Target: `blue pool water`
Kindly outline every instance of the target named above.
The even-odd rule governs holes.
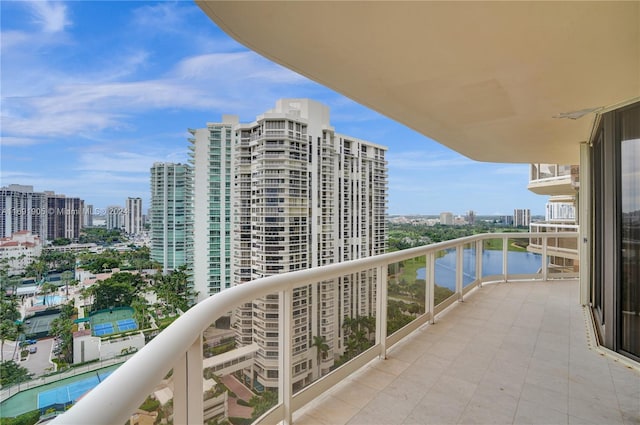
[[[66,301],[66,297],[58,295],[54,295],[50,294],[51,295],[41,296],[37,296],[34,305],[58,305],[62,304]],[[45,301],[45,296],[46,298],[46,304]]]

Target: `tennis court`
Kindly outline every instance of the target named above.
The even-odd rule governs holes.
[[[103,324],[98,324],[94,326],[93,331],[94,335],[97,336],[101,336],[110,334],[114,333],[114,329],[112,323],[101,323]]]
[[[135,330],[138,328],[137,324],[134,319],[125,319],[123,320],[118,320],[117,323],[118,328],[120,332],[130,331],[131,330]]]
[[[80,397],[96,386],[112,373],[112,370],[101,374],[96,373],[96,375],[91,377],[56,388],[38,393],[37,398],[37,408],[42,409],[57,405],[61,405],[65,406],[71,403],[75,403]]]
[[[34,335],[44,335],[50,331],[51,323],[52,321],[60,316],[60,313],[55,313],[53,314],[45,315],[26,318],[23,324],[24,332],[27,336]]]
[[[137,323],[133,317],[134,309],[127,307],[117,307],[119,308],[107,309],[91,314],[90,318],[93,335],[100,337],[116,333],[131,331],[138,329]]]

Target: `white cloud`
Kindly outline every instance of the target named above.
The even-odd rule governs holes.
[[[28,4],[32,12],[33,20],[42,27],[42,31],[48,33],[55,33],[64,31],[66,27],[71,25],[71,21],[67,18],[67,6],[59,2],[39,1],[29,2]]]
[[[453,154],[445,155],[439,152],[419,151],[405,152],[389,152],[386,157],[390,168],[397,170],[415,170],[433,168],[467,166],[476,164],[474,161],[460,155]]]
[[[515,175],[520,176],[524,178],[528,178],[529,166],[528,164],[513,164],[511,165],[500,165],[493,168],[493,174],[502,175]]]
[[[3,54],[6,50],[17,46],[24,45],[32,39],[31,35],[25,32],[21,31],[9,30],[11,31],[4,31],[0,32],[0,37]]]
[[[33,145],[39,143],[38,139],[19,137],[2,137],[1,142],[2,146],[28,146]]]
[[[188,14],[191,13],[191,9],[179,7],[177,2],[162,1],[161,3],[152,5],[146,5],[135,10],[133,22],[136,27],[146,29],[151,29],[154,31],[177,32],[186,23]]]
[[[151,153],[145,154],[141,154],[123,151],[122,152],[98,151],[97,150],[80,153],[74,169],[91,172],[93,176],[100,172],[107,172],[112,176],[116,176],[116,173],[141,173],[147,175],[146,180],[148,182],[148,174],[150,169],[154,162],[165,160],[166,154],[155,154]],[[126,181],[132,176],[119,176]]]
[[[226,82],[226,85],[241,82],[246,84],[251,80],[256,80],[262,83],[268,83],[289,84],[309,81],[307,79],[287,69],[266,60],[252,52],[243,51],[241,52],[211,53],[194,56],[183,59],[176,67],[172,74],[181,79],[196,79],[202,81],[212,81]]]
[[[21,98],[16,92],[11,98],[3,98],[3,133],[15,137],[42,136],[41,128],[46,127],[48,137],[90,133],[107,129],[129,128],[133,114],[164,108],[196,110],[232,110],[238,114],[247,109],[253,110],[255,104],[246,102],[246,94],[251,92],[255,102],[277,98],[270,92],[277,89],[276,83],[289,84],[306,80],[296,74],[268,62],[250,52],[200,55],[186,58],[177,64],[167,77],[128,82],[101,82],[92,77],[68,77],[59,83],[49,82],[51,86],[47,94]],[[148,54],[136,51],[126,63],[132,69],[146,60]],[[119,62],[113,68],[115,74],[123,72]],[[101,74],[110,79],[114,76],[104,69]]]

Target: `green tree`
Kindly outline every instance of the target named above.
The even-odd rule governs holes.
[[[79,243],[95,243],[101,245],[109,245],[114,243],[123,242],[123,237],[120,230],[116,229],[94,228],[84,228],[81,233],[79,239]]]
[[[163,301],[165,305],[185,311],[191,306],[197,294],[191,289],[188,283],[188,276],[186,270],[186,266],[182,266],[178,269],[173,271],[166,275],[158,273],[154,276],[154,283],[153,290],[161,301]]]
[[[17,298],[15,295],[7,296],[4,290],[0,290],[0,361],[4,361],[3,354],[3,349],[6,340],[17,340],[20,330],[20,326],[18,322],[20,315]]]
[[[49,269],[48,265],[45,261],[39,260],[29,264],[26,268],[25,275],[31,276],[35,276],[36,282],[41,282],[43,278]]]
[[[73,359],[73,326],[74,326],[72,318],[75,315],[74,300],[62,306],[61,309],[60,316],[51,322],[50,335],[54,336],[59,341],[60,351],[57,357],[67,363],[72,363]]]
[[[258,418],[272,407],[275,406],[278,400],[278,394],[273,391],[266,390],[260,395],[256,395],[252,397],[249,401],[249,405],[253,407],[252,418],[254,420]]]
[[[50,327],[50,335],[54,336],[58,340],[60,349],[58,356],[58,358],[67,363],[73,363],[73,323],[72,318],[60,316],[52,321]]]
[[[371,338],[375,328],[375,318],[371,316],[358,316],[353,318],[348,317],[344,319],[343,324],[344,333],[346,338],[346,350],[345,354],[347,359],[351,359],[373,345]]]
[[[140,329],[145,329],[149,327],[149,322],[147,313],[149,305],[146,299],[139,296],[133,299],[130,306],[134,309],[134,317],[138,324]]]
[[[40,286],[40,290],[43,295],[44,305],[47,305],[47,298],[49,294],[51,294],[55,293],[58,289],[58,287],[54,284],[49,282],[45,282],[41,285]]]
[[[61,275],[61,278],[65,285],[66,294],[68,297],[69,293],[69,282],[73,280],[74,274],[72,271],[66,270],[68,271],[64,271]]]
[[[311,346],[316,348],[316,357],[318,368],[318,378],[322,377],[321,376],[321,361],[326,358],[326,356],[330,348],[326,341],[325,336],[314,336],[312,341]]]
[[[128,273],[115,273],[109,278],[99,282],[89,288],[87,292],[93,296],[93,309],[98,310],[121,306],[130,306],[139,291],[142,292],[145,288],[145,283],[141,276]]]
[[[0,362],[0,385],[5,386],[18,383],[27,381],[31,379],[32,374],[25,368],[21,366],[10,360]]]

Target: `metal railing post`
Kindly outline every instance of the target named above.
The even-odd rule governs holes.
[[[542,274],[542,278],[545,282],[548,278],[548,264],[547,251],[548,237],[544,236],[543,236],[541,241],[542,241]]]
[[[278,376],[279,378],[279,401],[283,406],[283,413],[282,424],[287,425],[292,425],[292,320],[292,293],[293,289],[291,287],[286,290],[279,292],[279,349],[279,358],[280,368]]]
[[[387,309],[388,295],[387,284],[388,266],[378,266],[376,269],[377,305],[376,313],[376,344],[380,344],[380,359],[386,359],[387,314]]]
[[[203,423],[203,357],[202,334],[192,344],[174,366],[173,370],[174,386],[173,396],[174,410],[174,424],[181,424]]]
[[[455,285],[457,297],[459,302],[463,302],[463,295],[462,291],[463,287],[463,251],[464,245],[456,245],[456,278]]]
[[[431,315],[431,323],[435,325],[435,301],[434,297],[435,277],[435,256],[434,252],[429,252],[426,256],[426,261],[427,273],[425,274],[426,284],[427,286],[426,291],[428,294],[429,303],[429,307]]]
[[[503,237],[503,270],[502,268],[503,276],[503,282],[507,282],[508,270],[508,236],[504,236],[506,237]]]
[[[479,282],[479,287],[482,287],[482,271],[483,273],[482,262],[483,246],[483,242],[482,240],[478,240],[477,242],[476,240],[476,263],[475,261],[476,269],[476,278]]]

